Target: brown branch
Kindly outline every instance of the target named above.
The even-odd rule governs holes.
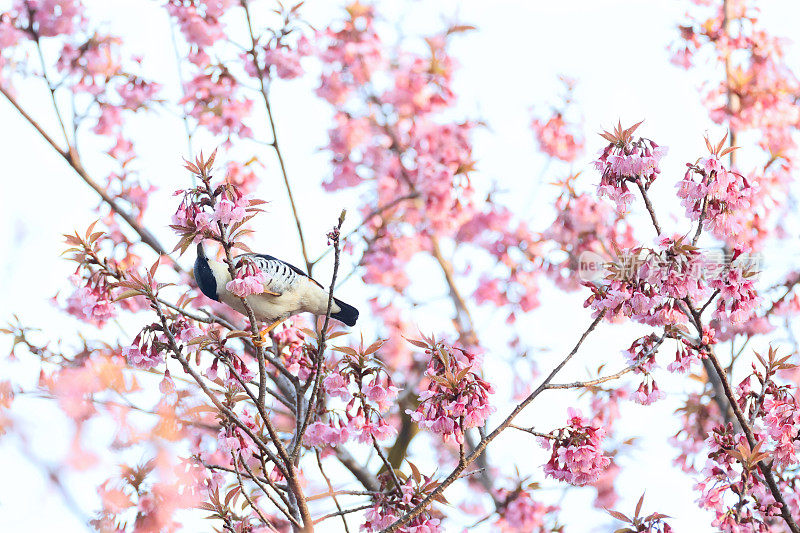
[[[570,383],[554,384],[547,385],[547,389],[567,389],[582,388],[594,386],[617,379],[630,372],[635,370],[640,365],[633,365],[621,370],[617,373],[585,381],[578,381]]]
[[[237,465],[236,455],[232,451],[231,454],[234,467],[241,493],[243,494],[251,509],[254,510],[264,524],[274,530],[275,528],[267,518],[263,514],[261,510],[251,498],[248,494],[244,485],[241,473]],[[278,506],[278,508],[298,526],[300,525],[294,519],[289,512],[284,510]]]
[[[336,512],[325,515],[315,520],[315,525],[327,519],[348,514],[365,510],[375,506],[372,504],[366,504],[358,507],[353,508],[344,510],[340,510]]]
[[[447,478],[443,481],[418,505],[388,527],[384,529],[381,533],[390,533],[396,531],[425,510],[434,500],[440,494],[460,477],[461,473],[473,462],[500,433],[510,426],[516,416],[542,392],[546,389],[548,385],[558,373],[577,352],[587,337],[595,328],[606,314],[603,310],[593,321],[588,328],[582,335],[570,353],[556,366],[539,386],[514,409],[498,427],[480,441],[473,451],[455,468]]]
[[[135,218],[122,207],[107,191],[91,178],[83,167],[78,156],[69,147],[65,149],[60,147],[56,141],[51,137],[33,117],[24,110],[10,91],[0,85],[0,92],[20,114],[67,162],[84,182],[97,193],[106,204],[118,215],[138,234],[142,241],[160,255],[168,255],[165,249],[150,231],[138,223]],[[175,270],[180,272],[183,270],[172,260],[172,265]]]
[[[646,192],[639,179],[636,179],[635,182],[640,191],[644,201],[647,210],[651,218],[652,223],[658,235],[662,234],[661,228],[657,220],[654,208]]]
[[[458,327],[461,337],[460,341],[466,345],[474,345],[478,343],[477,335],[474,329],[472,319],[466,302],[456,285],[451,263],[444,258],[441,251],[439,241],[436,236],[431,235],[430,239],[432,246],[432,254],[440,266],[445,277],[458,318]]]
[[[708,357],[721,381],[726,396],[733,409],[735,415],[744,432],[751,450],[756,447],[757,442],[750,426],[740,408],[728,381],[724,370],[721,366],[713,350],[709,349],[709,353]],[[781,515],[788,526],[792,533],[800,533],[800,528],[792,516],[789,508],[774,478],[771,465],[761,460],[758,464],[760,470],[773,497],[781,506]]]
[[[364,488],[371,492],[380,492],[380,485],[376,477],[368,469],[363,466],[345,449],[341,447],[335,447],[334,451],[339,462],[352,473],[355,478],[359,481]]]

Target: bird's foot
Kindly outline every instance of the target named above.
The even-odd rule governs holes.
[[[279,325],[285,321],[283,320],[277,320],[268,326],[263,330],[259,334],[261,338],[261,341],[256,341],[257,346],[261,346],[267,344],[267,339],[271,331]]]

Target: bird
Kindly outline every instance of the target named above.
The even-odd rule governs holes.
[[[262,337],[290,317],[303,312],[309,312],[315,315],[326,315],[328,307],[329,294],[323,286],[297,267],[270,255],[254,253],[245,253],[234,258],[234,266],[238,269],[244,260],[249,260],[255,267],[263,272],[268,280],[262,293],[248,295],[246,299],[256,319],[268,324],[267,329],[261,332]],[[194,276],[199,288],[204,295],[211,299],[225,304],[242,314],[248,313],[240,297],[229,291],[225,286],[232,280],[227,264],[208,258],[200,241],[197,246],[197,256],[194,266]],[[331,317],[351,327],[355,325],[360,312],[354,307],[334,297],[331,306]]]

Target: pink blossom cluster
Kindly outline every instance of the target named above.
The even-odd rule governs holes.
[[[212,134],[225,135],[229,143],[232,136],[237,136],[243,138],[252,137],[252,130],[244,123],[250,113],[253,103],[251,99],[242,96],[239,84],[233,75],[224,67],[216,67],[210,66],[203,72],[190,79],[185,85],[184,89],[185,97],[179,102],[188,106],[188,115],[194,118],[199,125],[206,127]]]
[[[716,277],[709,281],[709,286],[719,291],[719,295],[713,317],[724,323],[740,324],[744,322],[753,316],[760,302],[760,298],[755,288],[754,281],[755,273],[735,262],[736,250],[732,263]]]
[[[278,329],[273,331],[273,338],[275,345],[276,352],[280,358],[287,370],[301,379],[305,380],[315,373],[315,366],[312,352],[313,348],[309,346],[306,336],[302,329],[292,322],[288,322]]]
[[[798,463],[798,445],[800,445],[800,410],[796,399],[784,389],[781,394],[770,394],[765,396],[763,406],[765,413],[764,422],[767,433],[774,444],[774,455],[776,464],[787,467]]]
[[[123,348],[122,354],[126,359],[129,365],[140,369],[147,370],[156,367],[165,362],[164,356],[163,343],[158,339],[158,335],[152,330],[146,328],[134,338],[132,344]]]
[[[85,20],[83,3],[79,0],[15,0],[14,11],[27,14],[29,8],[32,13],[32,22],[38,35],[42,37],[53,37],[61,35],[72,35]]]
[[[307,37],[301,36],[295,45],[291,46],[284,40],[273,39],[266,45],[256,48],[256,60],[263,75],[268,78],[275,77],[287,80],[296,78],[302,75],[304,71],[301,65],[301,59],[313,53],[312,46]],[[258,71],[255,67],[252,55],[248,52],[242,56],[246,72],[253,78],[258,78]]]
[[[519,313],[527,313],[540,305],[539,288],[541,277],[539,266],[539,256],[544,254],[539,245],[539,236],[534,233],[526,223],[514,219],[508,209],[488,201],[481,211],[477,211],[457,230],[456,239],[461,243],[470,243],[488,252],[496,263],[497,269],[482,273],[473,295],[478,303],[491,303],[497,307],[508,306],[507,322],[511,323],[515,321]],[[551,273],[556,269],[552,269],[547,272]]]
[[[600,388],[591,391],[591,398],[590,409],[592,414],[591,419],[592,425],[605,427],[608,435],[613,428],[613,424],[620,418],[620,403],[629,396],[629,392],[625,386],[621,386],[617,388],[602,389]]]
[[[600,157],[595,162],[595,167],[601,174],[601,180],[597,190],[600,196],[606,196],[615,203],[619,213],[625,213],[635,197],[629,188],[629,184],[639,184],[646,188],[655,180],[660,172],[659,163],[662,158],[667,152],[667,148],[659,146],[653,141],[641,138],[634,141],[629,134],[612,140],[601,153]]]
[[[445,114],[456,102],[451,86],[454,64],[446,49],[447,40],[459,32],[453,31],[426,39],[427,51],[419,54],[404,52],[388,58],[375,26],[373,7],[354,3],[348,9],[349,16],[336,31],[330,29],[318,35],[318,56],[323,65],[319,95],[333,105],[335,123],[329,134],[329,150],[333,167],[332,178],[323,185],[330,191],[364,185],[372,191],[369,202],[361,210],[366,219],[362,228],[369,244],[362,261],[365,282],[402,292],[409,283],[405,270],[407,264],[421,252],[433,251],[432,240],[455,235],[465,226],[480,232],[485,229],[472,222],[479,212],[470,178],[474,165],[470,138],[475,124],[467,120],[454,120]],[[513,298],[529,309],[536,305],[535,292],[531,290],[533,273],[518,268],[520,282]],[[369,105],[364,106],[354,98],[365,94]],[[485,239],[489,247],[499,239]],[[474,243],[485,242],[472,235]]]
[[[196,323],[187,319],[180,315],[177,319],[173,320],[170,326],[171,331],[177,341],[183,344],[186,353],[192,353],[199,350],[199,344],[188,344],[193,340],[204,335],[205,331]]]
[[[745,230],[743,220],[737,215],[748,211],[750,207],[750,198],[753,192],[750,184],[742,175],[726,169],[716,155],[701,159],[697,164],[690,165],[682,180],[677,184],[679,197],[689,219],[697,221],[702,219],[703,227],[719,238],[725,240],[733,239]]]
[[[339,398],[346,405],[341,409],[336,409],[335,416],[329,416],[329,422],[325,423],[320,421],[316,423],[315,434],[305,439],[306,445],[334,445],[355,435],[360,443],[371,443],[388,439],[396,434],[396,429],[386,420],[385,415],[394,404],[399,390],[394,384],[389,374],[374,354],[384,342],[378,341],[365,349],[363,346],[358,350],[348,347],[336,348],[342,353],[342,357],[332,365],[331,369],[323,381],[324,390],[329,396]]]
[[[74,90],[87,92],[96,96],[106,93],[106,84],[111,79],[122,74],[122,58],[119,50],[122,43],[120,38],[108,35],[94,35],[88,41],[77,46],[67,42],[63,48],[57,66],[60,71],[75,78]]]
[[[407,412],[421,427],[442,435],[446,442],[451,436],[459,443],[464,443],[464,430],[482,425],[494,409],[489,403],[489,395],[494,392],[493,386],[479,376],[481,360],[478,356],[465,350],[437,342],[425,347],[425,353],[430,356],[426,372],[429,382],[426,389],[419,394],[419,405],[416,410]]]
[[[686,414],[680,418],[681,428],[670,440],[671,444],[679,451],[679,455],[672,462],[684,472],[697,472],[706,459],[705,453],[705,440],[712,431],[721,416],[718,404],[707,394],[690,393],[685,401],[681,411]]]
[[[745,228],[732,234],[725,240],[758,245],[777,230],[783,229],[784,215],[790,208],[786,202],[797,162],[797,146],[794,133],[800,117],[800,106],[794,96],[800,83],[787,57],[787,40],[771,34],[760,19],[760,12],[754,2],[744,1],[726,9],[696,10],[680,28],[680,39],[675,45],[678,54],[684,58],[684,66],[689,67],[691,55],[699,51],[706,57],[712,57],[717,63],[731,66],[730,58],[735,57],[732,68],[720,70],[723,76],[704,85],[703,98],[711,119],[739,135],[754,136],[762,150],[761,157],[754,162],[750,189],[747,193],[749,209],[727,212],[722,232],[731,232],[730,228]]]
[[[203,209],[199,204],[195,202],[186,195],[172,218],[172,223],[171,227],[179,231],[191,232],[194,236],[194,241],[199,242],[209,235],[218,235],[219,230],[214,221],[213,212],[209,212]],[[185,191],[179,191],[175,194],[180,194]]]
[[[393,66],[394,76],[394,85],[384,95],[385,101],[391,105],[403,116],[421,115],[442,109],[452,103],[455,97],[451,85],[454,62],[447,52],[447,35],[438,34],[425,39],[430,52],[430,57],[407,54],[400,55],[396,60],[398,65]]]
[[[626,249],[631,248],[637,243],[633,237],[633,229],[607,202],[597,199],[595,195],[574,192],[571,179],[564,184],[565,192],[556,199],[556,218],[543,235],[547,242],[555,246],[557,252],[565,253],[567,258],[562,261],[551,260],[551,265],[547,270],[548,275],[554,278],[559,287],[565,290],[574,290],[581,286],[579,258],[583,252],[591,252],[610,260],[606,251],[609,248]]]
[[[657,286],[650,285],[636,277],[629,279],[614,279],[602,286],[589,285],[592,293],[583,305],[591,306],[594,311],[593,315],[598,316],[601,311],[606,310],[606,318],[613,319],[623,317],[627,317],[647,325],[655,326],[685,322],[686,318],[678,304],[660,294]]]
[[[74,275],[73,280],[77,283],[81,284],[67,300],[66,305],[66,311],[77,318],[84,320],[101,327],[109,320],[115,317],[117,312],[113,302],[114,298],[110,287],[103,277],[93,276],[88,280],[83,280]]]
[[[429,477],[421,474],[413,467],[413,475],[401,481],[400,490],[385,490],[376,494],[374,498],[374,505],[365,512],[365,522],[361,525],[361,530],[370,533],[378,532],[389,526],[394,522],[421,502],[426,496],[437,484]],[[440,519],[429,506],[398,531],[405,533],[441,533],[445,531],[442,527]],[[382,486],[393,485],[388,475],[384,473],[381,477]]]
[[[249,197],[239,195],[233,200],[223,197],[215,204],[213,216],[214,220],[224,225],[234,224],[243,221],[246,215],[246,209],[249,204]]]
[[[6,13],[0,13],[0,67],[2,67],[6,59],[2,56],[2,51],[9,51],[13,49],[25,35],[15,24],[15,21],[18,20],[18,14],[13,11]],[[1,72],[6,69],[0,69]]]
[[[198,242],[207,238],[219,240],[220,234],[220,224],[227,233],[237,229],[241,223],[246,221],[259,209],[255,206],[263,202],[242,194],[233,184],[226,183],[216,186],[209,185],[209,190],[202,186],[187,190],[176,191],[175,195],[182,195],[182,200],[172,218],[171,227],[188,242]]]
[[[553,530],[548,518],[559,511],[559,507],[554,505],[548,505],[534,499],[533,492],[520,487],[514,491],[503,489],[496,491],[495,498],[501,503],[498,512],[498,518],[494,524],[498,531],[505,533],[547,533]]]
[[[382,68],[386,61],[382,45],[374,26],[374,7],[361,4],[355,4],[349,8],[349,19],[344,20],[341,29],[335,30],[329,27],[316,37],[318,41],[325,44],[319,48],[318,54],[322,62],[328,67],[321,77],[321,83],[316,94],[336,106],[344,104],[359,86],[363,86],[369,83],[374,72]]]
[[[238,262],[234,278],[230,281],[226,283],[226,289],[237,296],[244,298],[252,294],[260,294],[264,292],[266,284],[270,281],[265,274],[253,261],[246,257],[244,257]]]
[[[236,161],[229,161],[225,168],[225,178],[227,182],[235,186],[235,188],[245,194],[249,194],[253,192],[260,181],[254,169],[254,164],[258,161],[254,159],[248,163],[242,164]]]
[[[233,389],[243,389],[242,382],[247,383],[251,382],[255,377],[255,373],[242,358],[226,348],[223,348],[219,351],[226,362],[224,365],[227,371],[223,384],[227,387]],[[215,381],[219,378],[219,371],[220,357],[215,357],[212,363],[205,373],[206,377],[210,380]]]
[[[640,338],[633,342],[629,349],[624,352],[629,364],[635,367],[633,372],[644,374],[643,380],[639,387],[631,396],[634,401],[643,405],[649,405],[654,402],[663,397],[663,393],[659,390],[655,381],[652,376],[651,372],[656,366],[656,354],[661,341],[656,334],[651,334]]]
[[[557,113],[546,121],[538,118],[534,118],[531,125],[541,150],[548,155],[566,162],[573,162],[584,149],[584,139],[576,133],[574,125],[567,123],[561,113]]]
[[[230,425],[221,428],[218,433],[217,440],[218,449],[229,454],[233,454],[237,456],[241,456],[242,460],[249,461],[253,456],[253,454],[258,452],[258,448],[250,436],[240,427],[232,423]],[[238,417],[241,422],[256,435],[259,433],[256,421],[252,414],[245,408]]]
[[[676,346],[676,359],[668,365],[667,369],[672,372],[687,373],[692,365],[698,363],[702,359],[706,358],[712,345],[716,344],[716,330],[704,326],[702,335],[698,343],[685,337],[680,339]]]
[[[317,420],[309,425],[303,437],[303,445],[310,447],[335,447],[347,443],[351,437],[349,424],[338,415],[334,415],[329,417],[328,421]]]
[[[661,250],[649,252],[644,261],[640,264],[637,275],[648,284],[659,287],[659,292],[668,298],[681,300],[687,298],[696,301],[708,295],[708,290],[703,283],[704,268],[706,264],[706,258],[693,246],[684,242],[683,236],[677,237],[659,236],[658,241]]]
[[[662,250],[636,248],[625,251],[608,268],[607,281],[600,284],[586,283],[593,292],[584,304],[595,309],[595,316],[604,309],[608,318],[628,317],[636,321],[653,326],[682,323],[687,320],[680,302],[686,299],[697,301],[709,294],[709,288],[704,281],[704,271],[705,259],[694,246],[683,243],[682,238],[659,237],[658,241]]]
[[[402,171],[402,175],[410,179],[417,192],[421,193],[424,200],[424,216],[431,228],[437,231],[454,231],[464,222],[470,211],[473,191],[468,177],[473,164],[470,134],[473,126],[470,122],[438,124],[432,121],[415,121],[408,134],[408,149],[416,155],[415,166]]]
[[[577,409],[568,408],[568,426],[559,430],[552,443],[547,439],[542,439],[547,447],[552,447],[551,459],[543,466],[545,474],[556,479],[578,486],[582,486],[597,481],[611,462],[610,458],[605,455],[602,449],[602,441],[606,431],[601,427],[593,427],[581,414]]]
[[[634,401],[642,405],[649,405],[663,398],[664,396],[663,392],[659,389],[651,374],[646,374],[636,391],[630,396]]]
[[[620,497],[616,490],[615,485],[617,478],[622,470],[618,464],[612,460],[611,464],[607,467],[597,480],[590,485],[598,492],[593,503],[594,507],[600,509],[609,509],[614,507],[618,502]]]
[[[170,15],[176,19],[184,37],[190,44],[202,48],[211,46],[225,37],[224,26],[221,20],[226,11],[236,4],[235,0],[166,0],[166,8]]]
[[[758,533],[775,531],[771,526],[781,520],[779,507],[757,468],[742,468],[742,452],[749,455],[749,446],[744,435],[733,431],[732,425],[720,426],[714,428],[705,443],[709,451],[705,467],[702,471],[704,479],[697,484],[696,489],[700,491],[699,505],[714,512],[716,516],[711,525],[726,533]]]
[[[660,338],[655,334],[650,334],[634,341],[628,349],[624,351],[627,361],[631,366],[635,366],[634,372],[646,374],[653,370],[657,366],[656,361],[656,357],[657,349],[660,344]]]

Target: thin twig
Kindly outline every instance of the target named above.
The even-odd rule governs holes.
[[[333,293],[340,263],[340,231],[346,215],[346,211],[342,210],[336,227],[334,231],[333,245],[334,249],[334,265],[330,287],[328,293],[328,298],[326,312],[322,328],[318,333],[317,346],[315,357],[315,371],[312,391],[306,409],[305,416],[302,416],[301,394],[299,387],[298,389],[298,418],[297,431],[291,456],[293,460],[297,462],[302,444],[302,438],[310,422],[313,406],[318,396],[322,380],[322,369],[327,338],[327,334],[334,297]]]
[[[248,52],[252,59],[252,64],[259,79],[261,93],[264,101],[273,138],[271,145],[277,156],[287,194],[293,214],[304,260],[306,264],[307,275],[312,276],[312,269],[314,265],[309,259],[297,206],[291,188],[282,152],[279,146],[277,132],[270,102],[268,89],[265,79],[265,74],[258,60],[256,50],[257,42],[254,31],[248,4],[248,0],[240,0],[245,13],[247,25],[252,47]]]
[[[315,520],[315,524],[321,523],[323,521],[327,519],[348,514],[365,510],[375,506],[372,504],[366,504],[358,507],[342,510],[332,513],[323,516]]]
[[[321,459],[318,449],[315,449],[315,453],[319,470],[327,485],[329,490],[329,493],[333,500],[339,514],[340,514],[345,531],[345,533],[349,533],[348,525],[340,504],[337,497],[330,480],[324,471]],[[322,520],[315,520],[315,524],[320,522]]]
[[[644,201],[647,210],[650,215],[652,223],[658,235],[662,234],[661,228],[657,220],[654,208],[646,192],[639,179],[636,179],[635,182],[640,191]]]
[[[274,530],[275,528],[267,518],[263,514],[261,510],[249,496],[244,485],[242,477],[238,467],[237,466],[237,461],[235,453],[231,452],[232,460],[241,492],[250,506],[256,513],[264,524]],[[289,517],[294,518],[288,513],[284,513]]]

